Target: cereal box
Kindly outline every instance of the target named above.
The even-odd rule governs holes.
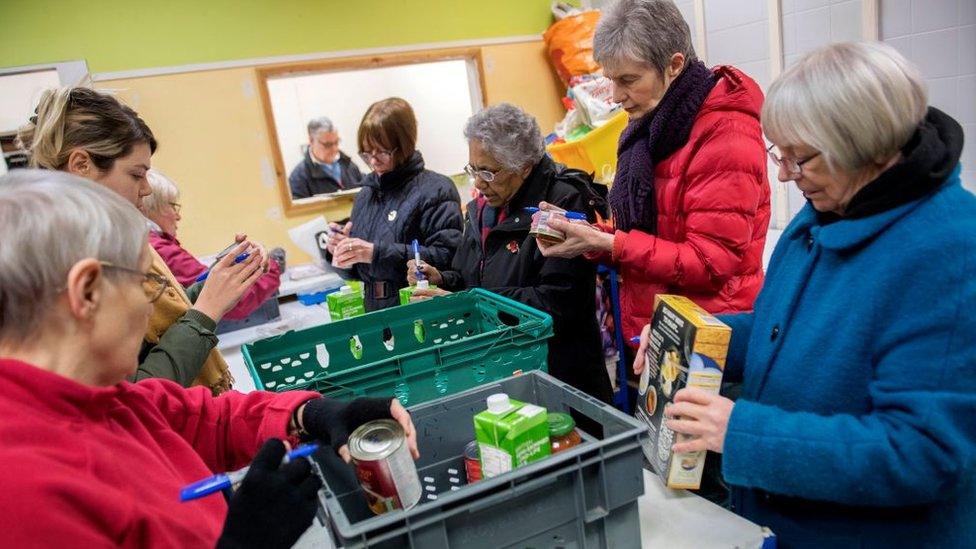
[[[634,415],[649,426],[650,436],[645,444],[644,453],[653,470],[657,473],[670,489],[696,489],[700,486],[706,451],[676,454],[671,451],[677,435],[664,424],[664,408],[673,401],[675,393],[684,387],[697,387],[716,394],[720,388],[731,332],[730,328],[684,296],[662,294],[657,296],[651,322],[650,339],[646,350],[645,365],[638,387],[638,404]]]

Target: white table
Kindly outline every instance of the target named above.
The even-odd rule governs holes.
[[[670,549],[757,548],[763,545],[763,532],[759,526],[688,491],[675,491],[666,489],[657,477],[645,470],[644,475],[645,494],[638,499],[642,546],[651,548],[662,547]],[[289,330],[299,330],[328,323],[330,319],[326,305],[305,306],[294,301],[281,304],[281,319],[275,322],[221,335],[218,347],[226,360],[236,380],[235,389],[244,393],[255,390],[254,384],[244,363],[240,348],[244,344]],[[326,530],[316,522],[294,546],[301,549],[335,548]]]

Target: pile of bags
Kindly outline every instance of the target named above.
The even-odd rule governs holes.
[[[575,141],[606,122],[620,109],[619,105],[613,102],[610,81],[601,74],[601,69],[593,58],[593,36],[601,13],[597,10],[581,10],[562,3],[554,2],[551,8],[557,21],[545,32],[544,37],[550,58],[559,76],[567,87],[567,95],[562,99],[567,111],[566,116],[546,138],[546,144]]]

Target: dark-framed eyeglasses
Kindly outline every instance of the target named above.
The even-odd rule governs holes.
[[[167,278],[152,272],[144,272],[126,267],[121,266],[105,261],[100,261],[99,264],[106,268],[137,276],[142,279],[142,285],[149,303],[153,303],[158,300],[169,286],[170,284]]]
[[[359,151],[359,155],[362,160],[368,164],[369,164],[374,160],[379,163],[386,163],[391,159],[396,150],[395,148],[391,150]]]
[[[181,205],[180,203],[172,202],[167,203],[170,205],[176,214],[180,214],[181,212]]]
[[[494,171],[476,168],[470,164],[467,164],[464,168],[465,173],[470,177],[480,179],[487,183],[492,183],[498,174],[505,170],[502,168]]]
[[[820,155],[819,151],[803,159],[795,159],[783,157],[774,153],[775,145],[770,145],[767,149],[767,153],[772,162],[785,171],[792,177],[798,177],[802,175],[802,166]]]

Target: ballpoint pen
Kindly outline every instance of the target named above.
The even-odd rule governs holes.
[[[587,217],[585,213],[570,211],[566,211],[564,212],[558,212],[563,214],[569,220],[579,220],[586,221]],[[535,213],[540,211],[540,209],[536,207],[525,207],[524,210],[529,213]]]
[[[180,493],[180,501],[184,502],[194,500],[216,492],[236,487],[240,485],[251,466],[246,466],[240,469],[230,472],[214,475],[188,485],[183,488]],[[283,463],[309,456],[319,449],[318,444],[312,443],[300,446],[287,453],[284,458]]]
[[[235,257],[234,263],[237,264],[242,262],[247,259],[250,255],[247,251]],[[196,278],[195,281],[197,283],[205,281],[208,277],[210,273],[210,268]]]

